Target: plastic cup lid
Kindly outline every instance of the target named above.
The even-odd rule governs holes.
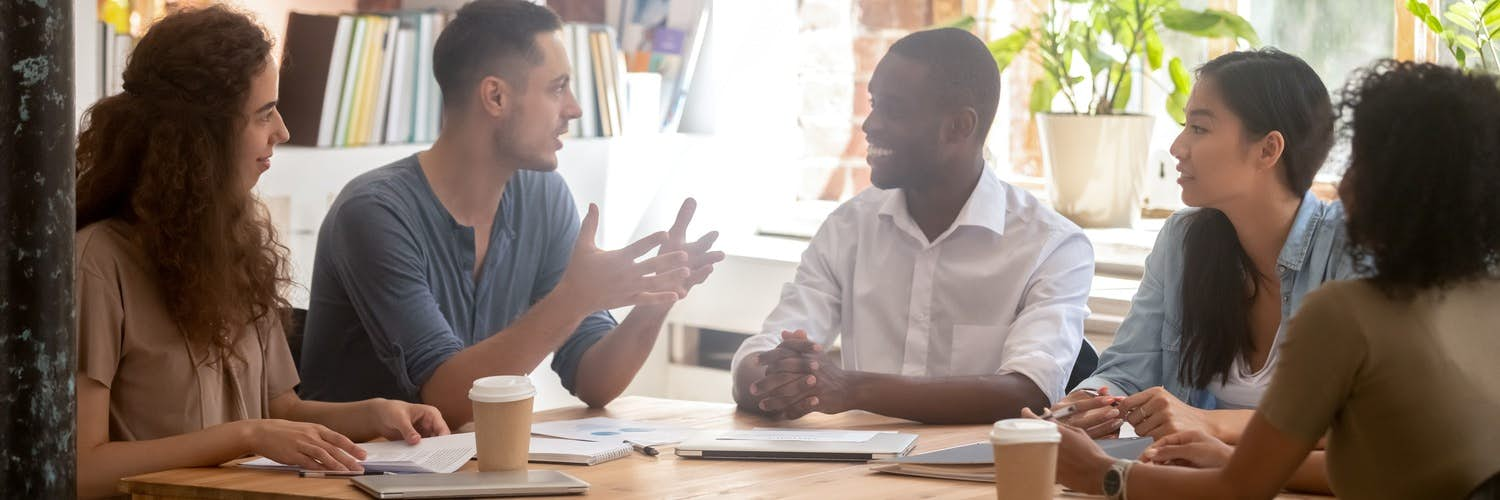
[[[533,397],[535,393],[535,389],[527,376],[491,376],[475,380],[469,392],[469,398],[473,401],[478,402],[499,403],[517,401]]]
[[[1060,442],[1061,435],[1057,428],[1055,423],[1036,419],[1025,419],[1020,418],[1002,420],[995,423],[990,434],[992,444],[1052,443]]]

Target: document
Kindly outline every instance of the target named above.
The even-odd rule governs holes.
[[[367,452],[367,458],[359,463],[369,472],[417,473],[450,473],[456,471],[476,455],[476,448],[473,432],[425,438],[415,445],[409,445],[404,442],[376,442],[358,445]],[[279,463],[267,458],[262,457],[237,465],[241,467],[277,470],[299,470],[299,467]]]
[[[536,423],[532,425],[532,434],[557,438],[599,442],[628,442],[648,446],[653,446],[683,442],[693,432],[687,429],[653,422],[623,420],[601,417],[582,419]]]

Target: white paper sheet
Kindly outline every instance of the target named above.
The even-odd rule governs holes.
[[[559,438],[599,442],[631,442],[649,446],[677,443],[684,441],[692,431],[677,427],[652,422],[623,420],[601,417],[584,419],[547,422],[532,424],[532,434]]]
[[[831,442],[866,442],[876,436],[877,432],[871,431],[827,430],[809,429],[763,428],[756,428],[749,431],[730,431],[719,435],[716,439],[721,440],[747,440],[780,441]]]
[[[418,445],[409,445],[404,442],[381,442],[361,444],[368,456],[360,464],[370,471],[401,472],[423,472],[450,473],[456,471],[476,455],[476,449],[473,432],[425,438]],[[296,466],[286,465],[264,457],[239,464],[240,467],[268,469],[299,470]]]

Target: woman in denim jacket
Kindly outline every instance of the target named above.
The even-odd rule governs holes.
[[[1301,59],[1272,49],[1226,54],[1202,66],[1187,109],[1187,124],[1170,149],[1178,164],[1185,208],[1167,219],[1146,262],[1144,277],[1112,345],[1101,354],[1098,369],[1058,406],[1077,403],[1092,410],[1065,420],[1099,437],[1115,434],[1123,423],[1130,423],[1139,435],[1158,437],[1196,429],[1235,444],[1273,370],[1282,327],[1308,293],[1326,281],[1355,277],[1353,265],[1347,255],[1342,204],[1322,202],[1308,191],[1333,142],[1334,117],[1328,92],[1316,73]]]

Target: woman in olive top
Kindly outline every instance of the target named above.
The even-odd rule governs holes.
[[[281,325],[287,304],[280,294],[288,282],[284,253],[250,188],[268,166],[274,146],[288,139],[276,107],[277,69],[265,31],[244,15],[220,6],[171,14],[155,24],[136,46],[124,74],[124,93],[104,99],[91,108],[78,147],[76,270],[79,323],[77,390],[79,496],[114,495],[120,477],[179,467],[213,465],[251,453],[312,469],[357,470],[364,453],[350,441],[382,437],[410,442],[449,431],[433,407],[386,400],[339,404],[304,402],[292,391],[299,381]]]
[[[1500,428],[1493,425],[1500,412],[1500,334],[1500,268],[1500,94],[1495,77],[1429,64],[1383,61],[1357,73],[1343,93],[1341,106],[1352,138],[1350,164],[1339,190],[1347,208],[1351,258],[1368,263],[1373,274],[1365,279],[1329,284],[1311,294],[1289,325],[1276,374],[1233,452],[1206,433],[1190,432],[1166,437],[1146,454],[1153,461],[1189,461],[1205,469],[1113,462],[1077,428],[1065,428],[1057,478],[1070,488],[1139,500],[1155,498],[1272,498],[1315,444],[1326,435],[1327,469],[1333,491],[1341,498],[1496,498],[1500,493]]]

